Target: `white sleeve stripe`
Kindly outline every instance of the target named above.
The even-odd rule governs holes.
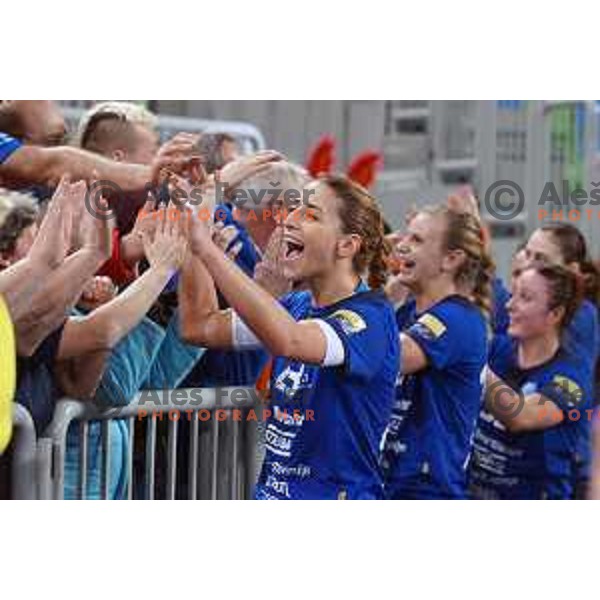
[[[263,347],[262,343],[258,338],[239,316],[232,309],[232,340],[233,348],[237,350],[243,350],[258,349]]]
[[[319,326],[325,337],[327,343],[325,356],[321,364],[326,367],[343,365],[345,358],[345,350],[342,342],[339,336],[330,324],[321,319],[311,319],[310,321],[315,323]]]

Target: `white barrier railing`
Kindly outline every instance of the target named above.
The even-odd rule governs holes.
[[[12,463],[12,497],[18,498],[62,499],[67,498],[177,499],[234,499],[251,498],[257,471],[258,441],[256,412],[257,395],[249,388],[205,388],[196,390],[146,391],[139,393],[129,405],[115,408],[103,408],[91,402],[63,399],[57,404],[52,422],[40,438],[36,439],[34,425],[28,412],[17,404],[15,411],[15,439]],[[120,486],[113,484],[118,478]],[[119,443],[113,444],[117,435]]]

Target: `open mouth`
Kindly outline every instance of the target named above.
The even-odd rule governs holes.
[[[509,314],[509,328],[519,327],[522,325],[523,321],[522,316],[521,318],[518,314],[510,313]]]
[[[297,240],[288,239],[285,243],[285,260],[295,260],[301,257],[304,251],[304,244]]]

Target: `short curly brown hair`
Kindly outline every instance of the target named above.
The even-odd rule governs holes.
[[[36,222],[38,214],[35,198],[27,194],[5,190],[0,188],[0,254],[9,255],[14,252],[17,242],[23,231]]]

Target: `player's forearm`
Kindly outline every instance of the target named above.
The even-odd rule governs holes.
[[[232,344],[231,327],[230,321],[224,317],[223,313],[219,308],[218,301],[213,279],[201,260],[190,252],[186,257],[180,274],[178,290],[179,300],[179,318],[180,336],[189,344],[214,348],[231,348]]]
[[[508,430],[514,433],[542,430],[558,425],[564,417],[559,407],[551,400],[539,393],[534,393],[525,395],[511,387],[488,368],[486,372],[486,391],[485,400],[486,408],[493,416],[504,424]]]
[[[513,417],[512,413],[518,408],[519,396],[516,392],[501,379],[488,367],[485,368],[485,406],[487,411],[510,428]]]
[[[300,338],[301,334],[297,323],[273,298],[269,293],[247,276],[211,242],[204,245],[200,257],[218,288],[243,321],[254,331],[269,351],[275,355],[287,356],[297,353],[297,345],[301,342]]]
[[[407,375],[416,373],[426,368],[428,363],[426,356],[418,344],[408,335],[404,333],[400,333],[400,344],[402,349],[401,356],[401,375]]]

